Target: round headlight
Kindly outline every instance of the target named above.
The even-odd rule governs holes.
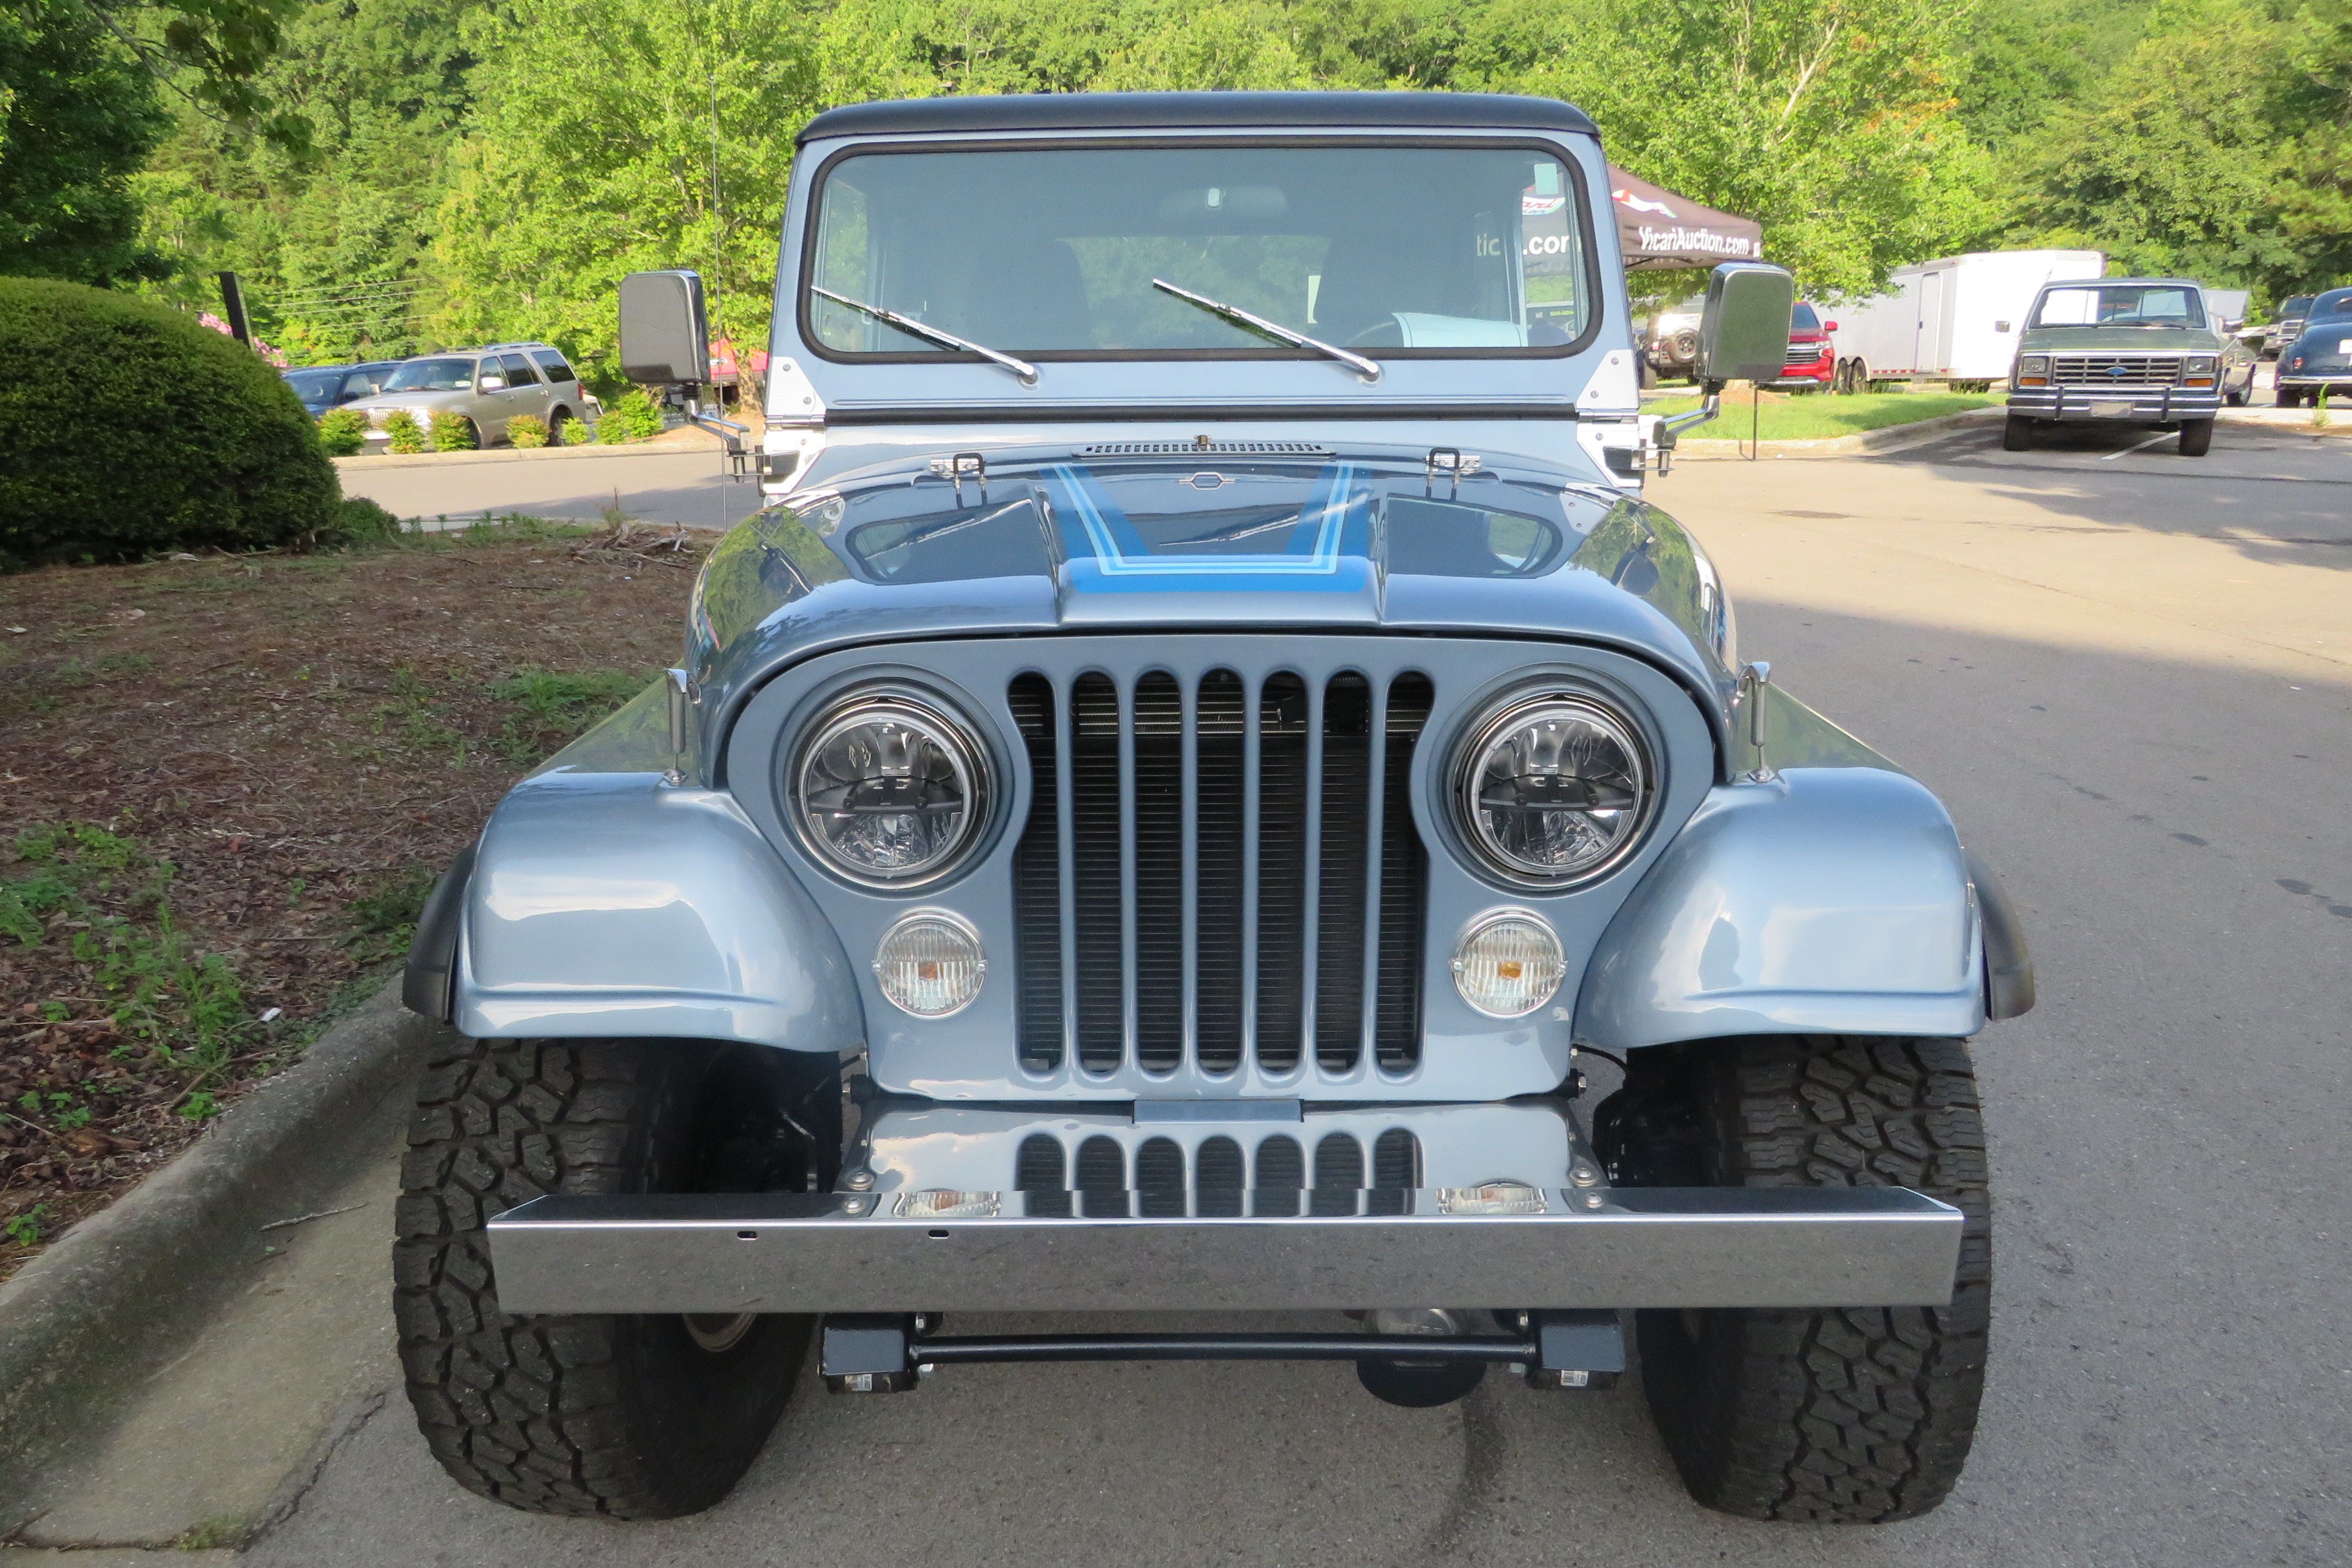
[[[1634,722],[1594,699],[1559,691],[1509,698],[1474,730],[1457,755],[1454,790],[1460,824],[1470,844],[1490,868],[1511,881],[1552,890],[1602,874],[1633,850],[1652,810],[1654,790],[1647,752]]]
[[[1565,960],[1559,939],[1540,917],[1526,910],[1493,910],[1475,918],[1464,931],[1452,955],[1451,968],[1456,985],[1465,1001],[1480,1013],[1500,1018],[1522,1017],[1547,1004],[1558,991],[1565,973]]]
[[[898,886],[932,878],[951,868],[974,843],[988,805],[988,773],[984,749],[967,727],[928,701],[898,690],[868,689],[845,698],[812,722],[790,763],[788,791],[794,826],[812,851],[845,877],[873,885]]]
[[[872,967],[882,993],[893,1005],[919,1018],[940,1018],[960,1011],[978,996],[987,966],[980,936],[968,921],[948,910],[919,910],[898,921],[881,938]]]

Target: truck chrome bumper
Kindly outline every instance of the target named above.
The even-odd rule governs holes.
[[[1380,1191],[1234,1194],[1233,1217],[1136,1217],[1143,1194],[1081,1191],[1077,1215],[1034,1213],[1024,1193],[544,1196],[493,1219],[488,1226],[500,1307],[520,1313],[1257,1310],[1450,1304],[1579,1308],[1939,1305],[1949,1301],[1963,1223],[1959,1210],[1900,1187],[1581,1190],[1508,1186]]]
[[[2011,415],[2070,422],[2168,423],[2214,417],[2222,406],[2220,392],[2212,388],[2137,387],[2104,388],[2071,385],[2055,388],[2024,388],[2011,391],[2005,405]]]

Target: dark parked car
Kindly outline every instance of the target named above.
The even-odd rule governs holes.
[[[314,419],[335,408],[377,393],[400,362],[392,360],[338,366],[317,367],[287,371],[282,376],[295,390],[306,410]]]
[[[2300,333],[2281,351],[2276,374],[2276,403],[2283,407],[2352,395],[2352,288],[2331,289],[2314,298]]]
[[[2275,359],[2303,332],[2315,297],[2309,293],[2287,297],[2278,305],[2276,320],[2265,330],[2261,348],[2262,358]]]

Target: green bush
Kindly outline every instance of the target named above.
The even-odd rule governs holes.
[[[532,416],[523,415],[511,417],[506,426],[506,434],[512,447],[524,449],[543,447],[549,444],[549,428],[545,421]]]
[[[247,549],[299,542],[330,522],[340,496],[338,481],[313,423],[290,387],[248,349],[163,305],[67,282],[0,278],[0,569],[58,561],[134,559],[152,552],[202,548]]]
[[[660,435],[664,428],[663,416],[659,408],[643,389],[632,389],[605,410],[598,426],[598,438],[602,444],[618,444]]]
[[[480,444],[477,429],[467,416],[446,411],[436,411],[430,416],[430,434],[433,449],[446,452],[476,449]]]
[[[339,407],[330,411],[319,419],[319,427],[322,448],[331,457],[346,457],[360,454],[365,447],[366,417],[357,410],[350,407]]]
[[[386,418],[384,427],[387,433],[389,451],[397,454],[415,454],[427,450],[425,434],[412,412],[405,409],[395,409]]]

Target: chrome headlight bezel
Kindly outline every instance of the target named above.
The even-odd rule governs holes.
[[[785,821],[801,850],[828,874],[858,888],[894,892],[932,888],[969,865],[982,845],[998,791],[994,762],[983,732],[958,707],[938,694],[908,683],[868,681],[836,693],[801,725],[786,751],[777,794]],[[880,868],[848,859],[814,824],[809,805],[811,766],[824,746],[854,726],[895,721],[921,734],[942,753],[963,784],[963,808],[956,829],[934,853],[902,869]]]
[[[1576,681],[1549,681],[1519,687],[1487,703],[1462,732],[1446,762],[1446,790],[1455,835],[1467,849],[1475,869],[1490,879],[1516,889],[1549,893],[1567,892],[1606,878],[1637,854],[1648,837],[1660,802],[1659,771],[1646,729],[1623,705]],[[1593,725],[1612,739],[1629,761],[1633,801],[1616,837],[1601,857],[1570,869],[1553,870],[1514,857],[1481,822],[1477,792],[1488,758],[1510,733],[1536,721],[1549,709]]]

